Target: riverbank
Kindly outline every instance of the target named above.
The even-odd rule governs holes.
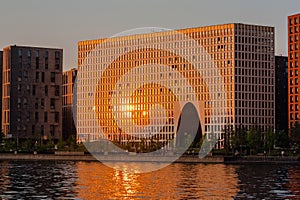
[[[77,154],[73,152],[69,152],[71,153],[57,154],[4,154],[0,154],[0,161],[26,161],[30,160],[37,161],[83,161],[92,162],[100,160],[104,162],[161,162],[168,163],[166,162],[185,163],[193,163],[216,164],[222,164],[220,163],[229,164],[236,164],[257,163],[255,164],[264,163],[292,164],[300,164],[300,160],[298,156],[288,157],[250,156],[242,157],[233,157],[213,156],[209,156],[201,159],[197,156],[182,156],[178,159],[173,156],[154,156],[132,155],[123,156],[121,155],[97,155],[97,158],[91,155],[87,155]]]

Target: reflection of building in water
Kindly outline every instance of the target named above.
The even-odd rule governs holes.
[[[288,171],[288,181],[286,185],[287,189],[291,191],[291,193],[295,196],[290,196],[289,199],[299,199],[300,195],[300,169],[299,165],[297,166],[291,166]]]
[[[289,195],[292,195],[288,188],[285,187],[289,180],[288,177],[288,166],[284,165],[241,165],[236,171],[238,178],[240,182],[239,186],[240,192],[236,195],[236,199],[249,199],[254,197],[257,199],[283,199],[287,198],[290,199]]]
[[[163,199],[231,199],[238,193],[238,181],[234,166],[218,165],[193,165],[177,164],[171,165],[161,170],[149,173],[138,174],[122,172],[118,172],[99,163],[85,163],[81,162],[77,163],[78,175],[76,191],[75,191],[80,199],[136,199],[140,198]],[[127,166],[130,167],[130,162]]]
[[[177,34],[171,31],[114,37],[114,38],[78,42],[79,85],[78,92],[78,119],[77,123],[79,140],[84,141],[91,141],[99,139],[99,134],[91,128],[99,124],[106,138],[113,141],[142,141],[143,138],[152,137],[151,133],[155,132],[159,141],[168,141],[174,138],[180,117],[180,102],[193,102],[198,113],[203,134],[217,133],[220,137],[219,147],[224,147],[224,138],[222,130],[226,124],[236,126],[243,125],[247,128],[254,125],[260,126],[264,129],[274,128],[274,38],[274,27],[239,24],[220,25],[179,30]],[[204,51],[195,48],[191,42],[180,36],[180,34],[190,38],[198,45],[203,47]],[[90,77],[97,73],[98,80],[94,83]],[[106,71],[99,73],[99,66],[105,66]],[[225,93],[221,93],[224,86]],[[94,99],[89,102],[85,99]],[[94,121],[95,115],[98,120]]]
[[[0,173],[0,196],[3,195],[4,192],[9,191],[9,188],[8,188],[11,184],[11,179],[9,175],[10,170],[9,167],[10,169],[10,164],[7,162],[1,162]]]

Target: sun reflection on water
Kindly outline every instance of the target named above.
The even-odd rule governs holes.
[[[78,197],[84,199],[142,199],[146,198],[157,199],[201,199],[205,198],[222,199],[231,199],[238,193],[238,181],[234,166],[218,165],[204,165],[174,164],[158,171],[144,174],[139,174],[131,173],[130,169],[130,163],[128,166],[128,171],[120,171],[114,170],[105,166],[100,163],[87,163],[81,162],[77,164],[78,170],[78,176],[77,189]]]

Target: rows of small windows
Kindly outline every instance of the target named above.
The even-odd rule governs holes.
[[[239,59],[253,61],[253,62],[256,61],[271,61],[275,58],[271,55],[273,54],[265,53],[258,54],[256,53],[240,52],[235,52],[235,59]]]
[[[294,25],[296,26],[290,26],[289,33],[291,34],[295,34],[299,33],[299,28],[300,26],[298,25]]]
[[[246,75],[237,75],[235,81],[236,79],[236,84],[255,84],[253,85],[252,86],[252,91],[256,91],[255,87],[256,87],[257,84],[262,85],[267,85],[271,86],[274,84],[274,80],[273,77],[269,76],[270,77],[263,76],[253,75],[255,76],[249,74],[248,76]],[[265,90],[268,91],[268,89]],[[250,88],[251,90],[251,85]],[[245,87],[247,87],[246,85]]]
[[[289,20],[289,25],[295,25],[299,24],[299,20],[300,16],[294,16],[296,17],[291,17]]]
[[[252,116],[253,118],[261,116],[269,117],[274,116],[274,112],[273,109],[268,109],[262,108],[264,109],[251,108],[253,109],[249,108],[236,108],[235,113],[236,115],[243,116],[250,116],[248,117]]]
[[[31,77],[30,76],[34,75],[33,74],[29,74],[28,71],[24,70],[26,71],[18,71],[18,80],[19,82],[24,81],[33,80],[29,78]],[[38,83],[41,81],[43,83],[47,82],[44,80],[46,79],[45,72],[41,72],[37,71],[35,73],[35,82]],[[50,81],[51,83],[55,83],[57,78],[57,76],[55,72],[51,72],[50,75]]]
[[[43,57],[44,61],[44,69],[48,69],[49,67],[49,52],[47,51],[43,51],[44,55],[43,56],[40,56],[40,50],[35,50],[35,54],[35,56],[32,56],[32,53],[34,50],[28,49],[18,49],[18,65],[20,68],[24,66],[24,63],[26,67],[31,68],[31,65],[34,64],[36,69],[39,69],[40,67],[42,57]],[[55,64],[54,68],[58,71],[61,67],[61,52],[59,51],[55,51],[54,56]],[[32,60],[33,58],[34,60],[34,61]],[[27,55],[26,53],[27,51]]]
[[[299,113],[290,113],[290,117],[289,115],[290,119],[288,120],[294,120],[299,121],[300,120]]]
[[[33,86],[28,85],[18,84],[17,86],[17,90],[19,94],[25,94],[34,96],[37,95],[37,89],[40,93],[42,89],[43,95],[48,96],[49,92],[49,86],[47,85],[43,87],[36,85],[31,85]],[[54,94],[54,96],[60,97],[60,87],[59,85],[55,85],[53,88],[51,87],[51,94]],[[4,92],[5,96],[6,96],[9,91],[5,90]],[[55,92],[53,93],[52,92],[53,90]]]
[[[299,49],[299,44],[297,43],[293,44],[290,44],[290,49],[288,50],[293,51],[298,51]]]
[[[299,40],[299,34],[295,34],[297,35],[293,35],[289,36],[289,42],[291,43],[295,42],[296,44]]]
[[[298,52],[293,52],[295,53],[290,53],[290,57],[291,61],[293,59],[298,59],[299,58],[298,55],[299,55]]]
[[[294,78],[290,78],[289,86],[290,85],[291,86],[295,86],[293,85],[298,86],[299,82],[299,78],[298,77],[296,78],[292,77]]]
[[[290,95],[290,102],[288,103],[298,103],[299,101],[299,96],[297,95]]]
[[[45,107],[45,100],[44,98],[38,99],[40,98],[36,98],[36,99],[35,103],[34,101],[29,102],[29,100],[28,99],[24,97],[25,98],[18,98],[17,101],[17,108],[20,109],[24,109],[28,107],[30,105],[28,104],[32,105],[32,108],[39,109],[44,109]],[[50,104],[46,106],[47,107],[49,106],[50,109],[55,109],[56,107],[56,100],[55,98],[51,98],[49,103]]]
[[[33,113],[29,111],[18,111],[17,114],[17,122],[22,123],[20,122],[25,122],[22,120],[27,120],[25,121],[29,122],[34,120],[37,124],[37,122],[42,122],[46,123],[50,121],[54,121],[55,123],[59,123],[60,117],[60,113],[58,112],[56,112],[53,114],[50,115],[50,113],[46,112],[43,113],[43,118],[40,114],[42,113],[38,112],[35,112]],[[34,119],[31,118],[34,116]],[[52,117],[50,116],[52,115]]]
[[[237,124],[241,124],[245,126],[247,126],[247,124],[251,126],[256,125],[263,127],[272,127],[274,124],[274,117],[263,117],[265,116],[260,117],[256,117],[240,116],[236,116],[235,119],[235,123]]]
[[[296,76],[296,78],[299,74],[299,73],[298,69],[293,69],[295,70],[290,70],[290,75],[289,73],[290,77]]]
[[[258,101],[263,100],[270,101],[274,101],[274,95],[268,91],[263,92],[259,91],[255,91],[255,93],[249,91],[249,93],[243,92],[236,92],[235,98],[238,100],[253,100],[252,104],[248,105],[254,108],[255,106],[255,100]],[[247,107],[246,105],[245,107]]]
[[[181,40],[184,38],[181,34],[172,32],[167,32],[163,33],[158,33],[139,35],[136,36],[122,37],[110,39],[110,41],[106,43],[104,47],[107,48],[117,45],[118,46],[126,46],[135,45],[137,41],[137,43],[160,43],[167,40],[171,40],[176,41]],[[187,34],[191,36],[191,38],[195,38],[195,39],[203,37],[212,37],[226,35],[232,35],[233,33],[233,29],[229,28],[221,28],[218,30],[208,30],[202,31],[198,30]],[[88,44],[81,44],[77,47],[79,51],[84,51],[94,49],[102,42],[98,41],[96,42],[92,42]]]
[[[299,111],[299,105],[297,104],[290,104],[290,111],[293,111],[291,112],[295,111]]]
[[[275,108],[274,106],[274,104],[275,106],[274,101],[264,101],[260,100],[259,102],[259,100],[255,101],[245,100],[235,100],[235,106],[239,108],[247,108],[264,109],[271,109]]]
[[[31,128],[31,133],[32,135],[36,135],[38,133],[43,136],[43,135],[48,134],[44,131],[47,129],[47,125],[49,128],[49,132],[52,137],[55,135],[56,127],[56,126],[52,124],[53,125],[49,125],[46,124],[38,126],[36,125],[32,125]]]
[[[299,92],[299,88],[297,87],[290,87],[290,93],[288,94],[298,94]]]

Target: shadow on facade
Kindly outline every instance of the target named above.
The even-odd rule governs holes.
[[[183,107],[178,123],[176,139],[176,147],[183,148],[185,148],[189,146],[192,147],[196,146],[201,140],[202,136],[202,132],[200,120],[198,113],[195,107],[192,103],[188,103]]]

